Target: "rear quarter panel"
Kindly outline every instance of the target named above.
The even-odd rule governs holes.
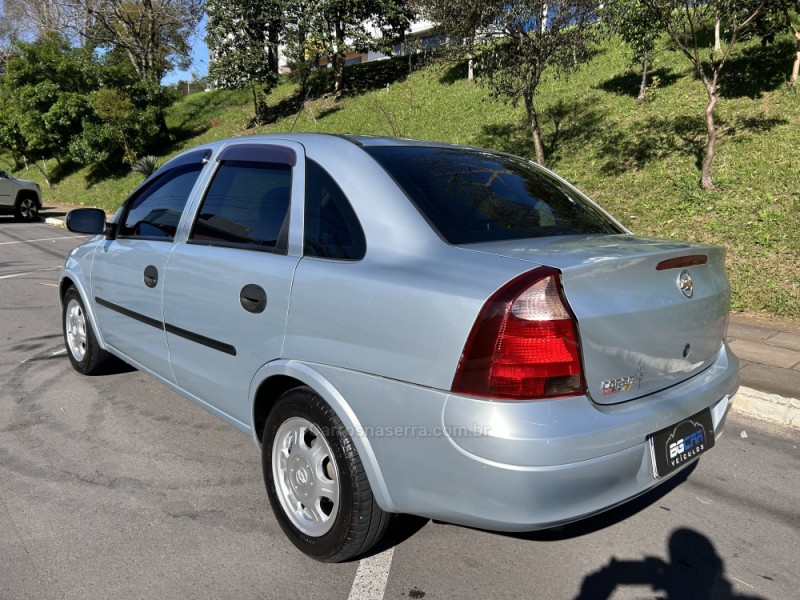
[[[535,265],[514,259],[466,252],[442,241],[385,171],[357,145],[332,137],[329,144],[308,147],[307,156],[316,161],[332,175],[352,204],[366,235],[367,251],[364,259],[352,262],[305,257],[301,259],[294,277],[283,357],[345,368],[442,389],[449,389],[467,337],[484,302],[502,284]]]

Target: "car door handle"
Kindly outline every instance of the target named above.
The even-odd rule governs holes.
[[[146,286],[150,288],[154,288],[157,284],[158,280],[158,271],[156,267],[152,265],[150,265],[145,268],[144,273],[144,282]]]
[[[242,289],[240,293],[240,301],[241,305],[246,311],[257,314],[263,312],[267,305],[267,296],[265,290],[259,286],[254,284],[247,284]]]

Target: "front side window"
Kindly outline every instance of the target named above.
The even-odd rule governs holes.
[[[453,245],[529,238],[579,234],[616,234],[624,231],[582,196],[554,177],[522,159],[480,151],[430,147],[387,147],[364,148],[395,180],[438,233],[449,243]]]
[[[183,210],[203,166],[200,161],[190,164],[185,164],[164,172],[139,190],[128,202],[122,224],[118,232],[118,236],[164,240],[168,241],[174,238]]]
[[[349,202],[340,188],[328,173],[314,161],[306,160],[306,188],[304,234],[304,255],[325,258],[345,260],[358,260],[364,257],[366,250],[366,242],[363,230]]]
[[[193,243],[228,246],[270,251],[285,252],[291,192],[291,165],[234,160],[222,162],[200,207],[197,219],[189,239]]]

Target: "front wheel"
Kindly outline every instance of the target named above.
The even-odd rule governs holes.
[[[64,295],[62,314],[63,333],[68,356],[73,367],[77,371],[86,375],[92,375],[100,372],[107,362],[109,357],[108,353],[99,346],[84,307],[83,301],[75,287],[71,286]]]
[[[321,562],[336,562],[347,560],[365,552],[380,540],[389,523],[389,514],[383,511],[375,501],[358,453],[344,426],[332,409],[311,388],[301,387],[285,392],[268,417],[262,440],[264,478],[271,506],[284,532],[298,549]]]
[[[39,212],[39,204],[36,198],[30,195],[26,195],[19,199],[16,204],[14,212],[15,217],[19,220],[30,222],[37,219]]]

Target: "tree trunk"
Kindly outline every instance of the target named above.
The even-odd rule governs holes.
[[[541,136],[541,132],[538,117],[534,103],[532,94],[525,94],[525,103],[526,111],[535,149],[536,158],[536,162],[542,166],[546,166],[544,148]]]
[[[334,74],[334,86],[335,98],[337,101],[342,99],[344,91],[344,70],[345,62],[344,57],[337,54],[335,54],[332,59]]]
[[[277,75],[280,73],[280,59],[279,54],[280,34],[281,30],[278,23],[271,22],[269,26],[268,39],[268,68]]]
[[[344,28],[341,23],[337,20],[334,25],[335,35],[336,40],[333,59],[334,79],[334,86],[335,98],[337,101],[342,99],[344,91],[344,70],[345,62],[344,51],[345,39]]]
[[[27,163],[31,163],[39,170],[43,177],[48,188],[48,189],[52,190],[53,186],[49,178],[46,170],[41,166],[38,163],[35,159],[29,157],[24,153],[22,153],[25,159],[26,163],[26,169],[27,167]]]
[[[715,148],[717,133],[714,117],[714,110],[718,100],[718,75],[716,72],[710,82],[705,76],[703,82],[706,88],[708,98],[708,102],[705,112],[705,120],[707,132],[707,139],[702,167],[701,178],[701,187],[705,190],[713,190],[714,186],[711,173],[711,169],[715,156]]]
[[[789,83],[790,86],[794,87],[797,85],[798,79],[800,75],[800,31],[796,30],[794,32],[796,43],[796,54]]]
[[[252,83],[251,87],[254,105],[254,122],[260,125],[259,118],[259,107],[257,93],[256,85]]]
[[[467,67],[468,82],[474,82],[474,69],[475,49],[476,37],[477,33],[473,31],[473,34],[469,38],[467,57],[468,58]]]
[[[169,131],[168,126],[166,122],[164,111],[160,110],[156,120],[159,135],[165,137],[169,136]]]
[[[645,103],[646,99],[647,89],[647,79],[649,63],[649,59],[647,51],[644,51],[642,59],[642,77],[641,81],[639,94],[636,99],[636,103],[640,105]]]
[[[718,52],[721,51],[721,20],[718,15],[715,20],[714,39],[714,50]]]

